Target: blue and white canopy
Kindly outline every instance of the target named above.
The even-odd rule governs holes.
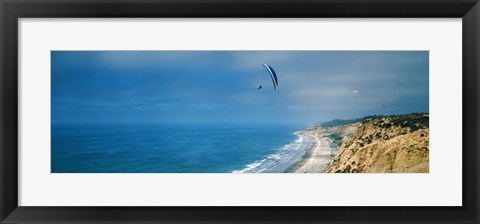
[[[268,71],[271,77],[275,91],[278,87],[278,80],[275,72],[272,67],[266,64],[263,64],[263,65]]]

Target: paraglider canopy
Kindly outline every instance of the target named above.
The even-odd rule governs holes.
[[[352,90],[353,96],[353,98],[356,99],[356,95],[358,94],[358,90],[354,89]]]
[[[266,64],[263,64],[263,65],[268,71],[272,80],[275,91],[278,87],[278,80],[275,72],[272,67]]]

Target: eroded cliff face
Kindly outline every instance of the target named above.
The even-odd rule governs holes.
[[[357,125],[351,126],[355,128],[355,132],[352,137],[344,138],[336,156],[332,160],[325,170],[325,172],[338,173],[354,173],[358,172],[371,173],[429,173],[429,115],[424,113],[422,114],[414,114],[373,118],[368,119]]]
[[[357,122],[355,123],[338,125],[334,126],[324,127],[319,126],[317,127],[313,127],[303,131],[305,134],[314,135],[320,137],[326,137],[330,139],[332,144],[333,144],[339,147],[343,142],[346,142],[351,141],[354,136],[355,132],[361,125],[361,123]]]

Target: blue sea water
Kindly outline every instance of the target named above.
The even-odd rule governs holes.
[[[306,127],[299,125],[275,125],[257,124],[253,125],[217,124],[150,124],[146,125],[110,124],[59,124],[52,125],[51,146],[51,173],[211,173],[282,172],[295,162],[299,161],[312,144],[311,138],[297,133]]]

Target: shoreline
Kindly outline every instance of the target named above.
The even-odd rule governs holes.
[[[312,138],[313,139],[314,139],[311,147],[307,150],[307,152],[303,155],[301,160],[296,162],[289,167],[283,172],[285,173],[295,173],[299,168],[303,166],[308,159],[312,156],[313,150],[313,149],[317,147],[318,143],[314,138],[313,136],[305,133],[303,133],[301,134]],[[303,132],[302,130],[301,132]]]
[[[326,167],[330,164],[331,160],[336,153],[337,148],[332,145],[332,139],[328,138],[322,133],[318,133],[318,130],[312,131],[307,131],[303,130],[302,134],[310,137],[314,140],[312,146],[305,154],[301,160],[292,165],[283,172],[288,173],[323,173]]]

